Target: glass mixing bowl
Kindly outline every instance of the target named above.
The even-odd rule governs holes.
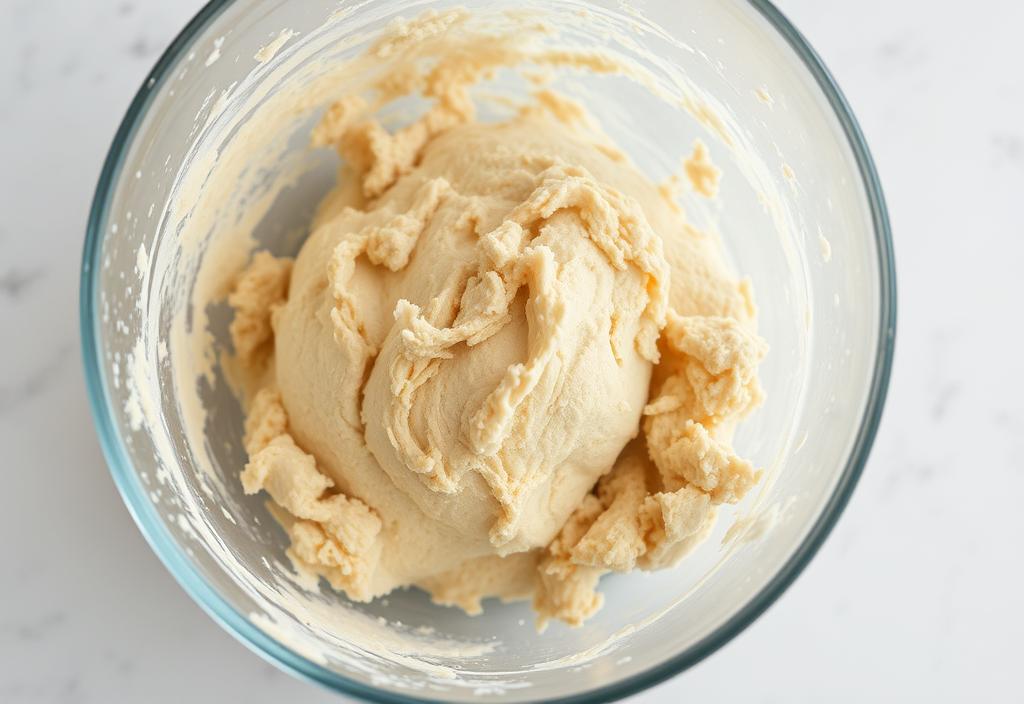
[[[572,75],[555,88],[583,99],[614,140],[655,180],[667,176],[700,136],[725,174],[717,203],[684,197],[685,212],[698,226],[720,235],[737,271],[752,278],[760,311],[760,330],[772,348],[761,369],[768,401],[740,426],[735,442],[740,453],[770,470],[760,490],[722,517],[713,536],[677,568],[653,574],[616,575],[602,580],[605,608],[581,629],[554,626],[538,636],[528,605],[488,603],[481,617],[435,606],[417,589],[356,605],[328,589],[296,581],[283,554],[285,538],[259,497],[244,497],[237,476],[246,459],[240,447],[241,412],[214,360],[205,368],[177,338],[175,325],[222,342],[226,323],[224,305],[189,308],[199,272],[228,228],[248,228],[262,245],[276,252],[295,252],[313,207],[334,179],[335,155],[308,148],[308,132],[324,102],[302,105],[267,134],[244,134],[286,82],[311,79],[357,53],[399,12],[408,17],[448,3],[315,0],[213,0],[181,33],[155,66],[127,112],[105,163],[90,217],[83,261],[81,299],[83,349],[92,406],[104,452],[123,498],[154,550],[192,598],[239,640],[281,668],[345,693],[376,701],[603,701],[631,694],[686,669],[736,635],[776,599],[814,554],[842,511],[862,469],[879,421],[890,370],[895,316],[894,273],[889,229],[882,194],[867,148],[847,104],[812,49],[770,3],[751,0],[669,0],[644,3],[643,13],[616,1],[535,3],[561,32],[559,43],[616,52],[649,72],[647,87],[621,76]],[[204,202],[210,174],[239,184],[224,203]],[[251,164],[225,158],[242,136],[256,141]],[[474,12],[483,17],[524,3],[488,2]],[[523,90],[509,79],[497,76],[499,91]]]

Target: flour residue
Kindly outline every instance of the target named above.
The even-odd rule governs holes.
[[[827,263],[831,261],[832,257],[832,249],[831,244],[827,238],[821,232],[819,227],[818,238],[819,252],[823,262]]]
[[[264,63],[271,60],[277,53],[296,33],[289,29],[283,29],[273,40],[259,49],[254,56],[255,60],[261,63]]]
[[[215,39],[213,43],[213,48],[207,57],[204,63],[205,67],[209,67],[219,60],[221,54],[221,50],[225,38],[222,36]]]

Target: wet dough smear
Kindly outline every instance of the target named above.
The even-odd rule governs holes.
[[[513,118],[501,123],[477,123],[467,87],[498,64],[519,58],[496,43],[454,34],[435,25],[407,25],[401,37],[420,35],[417,46],[383,40],[373,50],[393,61],[375,100],[352,95],[331,107],[313,134],[313,145],[336,149],[344,159],[337,187],[324,201],[295,262],[257,253],[231,293],[235,357],[247,376],[244,486],[246,493],[267,492],[291,540],[290,556],[298,567],[319,574],[353,600],[366,601],[411,584],[427,590],[435,601],[478,613],[485,597],[532,598],[541,625],[552,617],[577,626],[602,606],[597,580],[606,572],[669,568],[708,535],[720,504],[738,502],[761,474],[730,447],[733,428],[762,398],[756,369],[767,348],[755,331],[755,311],[747,283],[735,281],[721,261],[717,241],[688,226],[681,212],[603,136],[579,105],[543,92]],[[432,109],[411,125],[391,133],[372,117],[383,100],[416,91],[433,100]],[[440,58],[425,69],[412,63],[425,46]]]

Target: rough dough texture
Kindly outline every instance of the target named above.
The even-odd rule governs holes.
[[[729,443],[733,426],[762,399],[755,368],[767,349],[753,329],[755,313],[748,285],[735,282],[721,262],[716,241],[687,225],[680,212],[598,132],[579,106],[546,92],[507,123],[477,124],[464,88],[479,72],[467,69],[463,81],[425,81],[435,104],[418,122],[392,133],[373,120],[373,103],[355,95],[332,106],[314,133],[314,145],[335,147],[345,160],[337,188],[323,203],[295,264],[260,252],[239,278],[229,301],[236,315],[232,331],[238,363],[260,382],[247,400],[245,492],[269,494],[291,539],[291,558],[355,600],[368,600],[409,584],[427,589],[436,601],[478,613],[482,597],[532,598],[541,623],[552,617],[577,625],[602,606],[596,587],[602,573],[669,567],[707,536],[720,503],[738,501],[760,477],[752,464],[736,456]]]

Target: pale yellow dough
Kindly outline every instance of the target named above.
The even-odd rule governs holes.
[[[336,190],[325,199],[295,264],[260,253],[240,276],[229,300],[237,313],[232,331],[238,363],[252,381],[247,401],[245,491],[267,491],[292,541],[291,559],[360,602],[412,584],[427,589],[436,601],[478,613],[482,597],[532,598],[539,616],[578,625],[601,606],[597,582],[604,572],[669,567],[708,535],[719,503],[739,501],[760,475],[729,443],[734,425],[762,399],[755,369],[767,348],[754,331],[755,312],[748,286],[734,281],[721,262],[716,241],[687,225],[681,213],[594,128],[580,107],[547,92],[504,124],[476,124],[465,89],[479,71],[466,70],[462,81],[426,82],[435,105],[419,122],[391,134],[372,118],[373,104],[357,96],[333,106],[315,132],[314,145],[336,147],[346,161]]]

